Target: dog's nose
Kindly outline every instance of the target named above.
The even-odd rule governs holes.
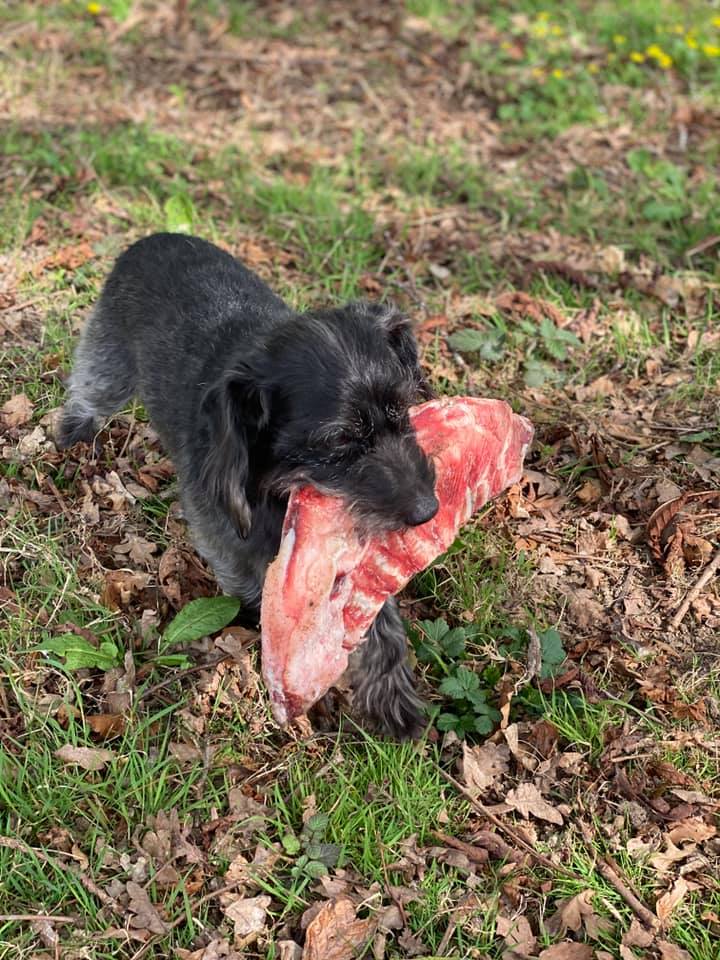
[[[439,504],[435,496],[425,496],[417,499],[409,510],[405,518],[408,525],[413,526],[417,526],[427,522],[435,516],[439,508]]]

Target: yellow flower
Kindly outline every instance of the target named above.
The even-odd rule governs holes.
[[[86,8],[88,13],[94,16],[99,15],[102,11],[102,5],[96,2],[89,2]]]
[[[625,35],[619,34],[615,34],[612,39],[613,39],[613,43],[619,46],[625,44],[627,39]]]
[[[702,51],[709,57],[716,57],[720,56],[720,46],[715,45],[706,43],[702,47]]]
[[[599,72],[600,68],[598,64],[596,63],[590,63],[588,67],[588,71],[592,74],[596,74]]]
[[[507,50],[511,49],[511,43],[507,41],[502,41],[504,42],[501,42],[500,46],[502,50]]]
[[[644,54],[640,52],[636,51],[632,51],[630,54],[630,58],[633,62],[638,63],[643,63],[646,58]]]
[[[659,66],[664,70],[668,69],[672,66],[673,62],[672,57],[664,53],[662,57],[658,57],[657,61]]]
[[[541,21],[545,21],[549,20],[550,15],[548,11],[539,11],[537,19]]]
[[[565,71],[560,68],[555,68],[552,72],[552,76],[557,79],[563,79],[566,75]]]
[[[674,24],[670,29],[671,32],[679,35],[684,33],[685,29],[683,24]],[[719,19],[720,22],[720,18]]]
[[[646,52],[647,56],[653,58],[657,59],[661,59],[666,55],[662,49],[656,44],[651,44],[646,48]]]
[[[546,24],[542,23],[537,23],[534,28],[534,33],[539,37],[545,37],[548,33],[548,28]]]
[[[720,28],[720,16],[719,16],[712,18],[712,25],[718,28]]]
[[[686,44],[690,49],[697,49],[699,45],[697,40],[695,37],[688,33],[685,38]]]
[[[541,78],[545,75],[543,69],[536,67],[531,70],[533,76],[537,78]]]
[[[563,28],[558,25],[553,25],[550,29],[551,34],[555,36],[561,36],[563,33]]]

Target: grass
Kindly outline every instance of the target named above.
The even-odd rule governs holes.
[[[506,948],[495,921],[527,917],[542,948],[560,939],[545,924],[563,899],[591,889],[593,910],[609,924],[593,947],[616,953],[633,912],[596,869],[598,855],[612,854],[639,896],[652,905],[677,876],[658,877],[647,856],[626,853],[631,840],[658,850],[679,801],[657,771],[664,761],[689,789],[716,796],[720,779],[717,751],[681,739],[693,726],[686,709],[706,701],[709,742],[714,738],[718,692],[712,583],[703,593],[709,612],[689,613],[676,648],[706,652],[675,663],[668,655],[667,619],[700,572],[692,566],[671,582],[648,552],[644,535],[657,482],[670,479],[684,490],[716,489],[717,314],[718,152],[712,113],[720,84],[719,29],[705,3],[497,3],[410,0],[392,23],[370,10],[354,24],[323,8],[260,10],[254,3],[190,4],[189,56],[163,7],[150,5],[133,26],[129,4],[115,0],[94,14],[77,5],[16,4],[0,13],[13,45],[0,66],[18,109],[0,133],[0,306],[0,403],[22,391],[34,405],[30,421],[0,435],[0,836],[0,883],[0,956],[21,957],[43,948],[34,927],[7,914],[68,915],[74,922],[57,925],[62,947],[93,957],[132,956],[141,945],[111,931],[127,919],[110,916],[86,880],[114,893],[127,913],[127,883],[136,877],[173,931],[150,943],[157,956],[202,949],[215,934],[230,944],[233,928],[212,892],[224,884],[230,862],[251,864],[243,895],[271,897],[264,931],[238,949],[249,957],[279,957],[281,940],[303,941],[302,914],[319,903],[322,868],[356,900],[363,917],[401,897],[407,928],[387,935],[387,960],[410,956],[412,936],[432,955],[501,958]],[[186,546],[170,480],[133,505],[114,506],[91,488],[113,471],[126,483],[162,452],[127,426],[145,415],[120,416],[99,460],[47,450],[22,457],[17,444],[61,404],[75,336],[115,255],[134,237],[163,229],[195,231],[241,254],[295,306],[392,295],[417,323],[426,367],[440,393],[501,395],[535,420],[538,436],[523,494],[485,510],[438,561],[410,584],[404,609],[433,723],[418,745],[386,743],[347,724],[339,736],[284,734],[270,725],[255,652],[212,666],[213,639],[167,651],[160,632],[174,613],[158,568],[167,548]],[[503,810],[498,817],[527,831],[536,850],[568,868],[572,877],[531,860],[519,867],[495,859],[463,869],[437,852],[439,832],[470,845],[492,825],[448,785],[442,770],[461,776],[462,744],[513,744],[518,750],[481,800],[497,810],[512,788],[554,777],[543,797],[565,815],[563,827]],[[682,901],[665,934],[695,960],[716,960],[715,850],[707,844],[705,886]],[[168,855],[181,880],[166,887],[155,878],[163,864],[142,846],[157,814],[174,812],[201,854],[198,864]],[[121,652],[116,671],[68,670],[37,647],[66,633],[66,624]],[[115,605],[104,588],[109,571],[138,572],[117,545],[136,535],[157,544],[147,587]],[[600,248],[624,270],[592,269],[589,285],[555,270],[529,270],[533,257],[572,264]],[[88,719],[110,713],[124,682],[132,695],[120,733],[104,741]],[[65,745],[114,751],[104,770],[87,772],[55,755]],[[498,306],[497,297],[518,290],[559,310],[560,321]],[[683,291],[677,304],[662,303],[639,287],[636,274],[671,277]],[[577,596],[593,597],[598,622],[576,622]],[[581,400],[577,392],[605,375],[616,391]],[[539,676],[526,675],[534,630],[540,642]],[[578,497],[589,477],[599,484],[600,500],[585,505]],[[79,265],[61,254],[87,239],[90,251]],[[574,827],[580,816],[596,830],[592,849]],[[636,679],[647,674],[668,696],[658,701]],[[625,736],[628,759],[607,761],[614,743]],[[557,766],[568,753],[581,754],[575,772]],[[442,623],[431,655],[427,625]],[[626,781],[637,794],[633,807],[618,785]],[[100,519],[80,510],[87,494]],[[189,573],[178,588],[197,590]]]

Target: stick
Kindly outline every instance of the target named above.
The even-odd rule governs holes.
[[[596,860],[595,865],[601,876],[609,882],[636,914],[641,921],[655,931],[659,925],[659,920],[651,910],[644,904],[618,875],[611,865],[603,859]],[[594,852],[594,845],[592,832],[588,824],[580,819],[578,822],[584,839],[590,850]]]
[[[84,887],[114,913],[120,915],[124,912],[113,898],[98,886],[91,878],[86,876],[81,872],[51,856],[41,849],[32,847],[20,839],[4,836],[0,836],[0,847],[21,851],[27,854],[34,855],[39,859],[77,878]]]
[[[520,830],[505,823],[478,800],[473,797],[465,787],[449,774],[440,769],[441,775],[465,797],[477,811],[493,823],[496,827],[513,840],[515,844],[527,852],[531,858],[555,874],[560,874],[577,881],[577,875],[560,864],[556,864],[536,850],[533,845]]]
[[[9,922],[36,922],[59,923],[72,923],[77,922],[77,918],[66,916],[56,916],[37,914],[39,915],[29,914],[0,914],[0,923]]]
[[[673,618],[670,625],[672,629],[676,629],[681,623],[689,609],[691,604],[699,595],[703,589],[716,573],[720,565],[720,549],[718,549],[711,562],[707,565],[696,583],[690,590],[679,608]]]

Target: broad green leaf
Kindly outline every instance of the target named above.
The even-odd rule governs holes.
[[[451,730],[457,731],[460,721],[456,715],[451,713],[444,713],[439,715],[436,721],[437,729],[444,732]]]
[[[324,835],[329,825],[329,815],[325,813],[316,813],[309,818],[304,827],[304,832],[310,833],[317,836],[321,836]]]
[[[526,386],[535,387],[542,386],[547,380],[556,378],[556,373],[548,363],[531,358],[525,362],[524,379]]]
[[[240,608],[240,601],[232,597],[223,596],[211,598],[199,598],[188,603],[165,629],[162,639],[164,647],[180,643],[188,643],[217,632],[232,622]]]
[[[195,214],[193,203],[187,195],[183,194],[175,194],[167,199],[164,204],[165,221],[166,229],[171,232],[188,233],[192,231]]]
[[[467,328],[456,332],[448,337],[448,344],[450,348],[459,352],[478,352],[483,359],[490,360],[496,360],[500,358],[504,351],[502,343],[502,335],[499,331],[492,329],[479,330],[471,328]]]
[[[318,879],[328,874],[328,869],[325,864],[317,860],[310,860],[304,868],[307,875],[314,879]]]
[[[642,207],[642,213],[645,219],[652,221],[668,222],[680,219],[686,214],[686,206],[684,203],[660,200],[650,200]]]
[[[292,833],[286,833],[281,838],[281,842],[284,849],[289,856],[294,856],[300,852],[301,848],[300,840]]]
[[[64,667],[71,671],[84,668],[94,668],[106,671],[118,665],[121,661],[120,652],[115,644],[109,641],[102,641],[98,647],[93,646],[87,639],[70,633],[43,641],[36,649],[55,654],[65,659]]]
[[[420,621],[418,625],[432,642],[439,644],[444,636],[449,632],[449,628],[445,620],[441,619],[437,619],[434,621],[426,620]]]
[[[444,678],[439,687],[439,692],[453,699],[462,699],[465,695],[465,691],[462,685],[455,676],[449,676]]]
[[[445,634],[441,640],[441,644],[444,651],[449,657],[456,659],[464,653],[466,640],[466,632],[464,628],[460,627],[456,627]]]
[[[566,655],[561,638],[557,630],[550,628],[540,634],[542,663],[541,678],[548,678],[554,676],[558,671],[558,667],[564,662]]]

